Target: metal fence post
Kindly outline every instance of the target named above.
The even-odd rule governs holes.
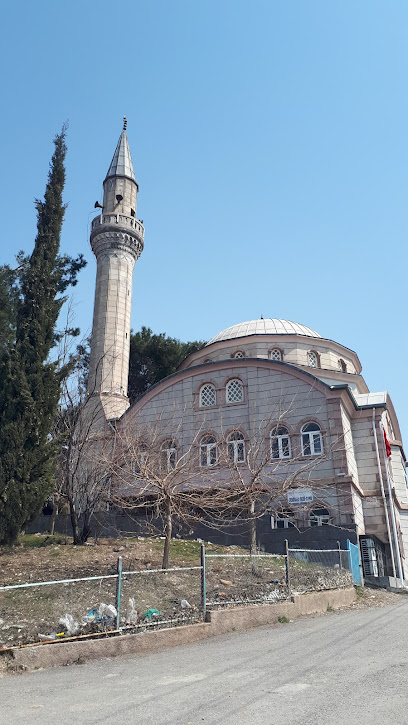
[[[290,567],[289,546],[288,541],[289,540],[285,539],[285,552],[286,560],[285,564],[286,572],[286,582],[288,589],[288,593],[289,599],[291,596],[291,590],[290,571]]]
[[[116,624],[116,628],[119,629],[120,627],[120,611],[121,595],[122,573],[122,557],[118,557],[117,564],[117,575],[116,598],[116,607],[117,613]]]
[[[339,552],[339,562],[340,570],[344,569],[343,568],[342,563],[342,554],[340,541],[337,541],[338,548]]]
[[[203,542],[201,545],[201,555],[200,553],[201,561],[201,601],[204,621],[206,618],[206,581],[205,558],[205,546]]]

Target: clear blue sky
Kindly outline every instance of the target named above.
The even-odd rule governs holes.
[[[85,333],[91,328],[95,266],[89,246],[89,223],[122,126],[122,115],[128,116],[128,134],[140,189],[138,211],[146,226],[146,248],[135,268],[132,328],[144,325],[183,339],[208,339],[230,324],[259,317],[280,317],[301,322],[357,351],[370,389],[390,391],[408,443],[406,294],[408,170],[408,96],[406,86],[408,58],[408,5],[398,0],[294,0],[285,3],[278,0],[164,0],[37,2],[22,1],[3,8],[1,137],[3,142],[1,184],[3,239],[1,261],[11,263],[18,249],[31,250],[35,233],[34,197],[43,195],[53,136],[69,119],[66,200],[69,204],[63,235],[63,251],[85,254],[89,262],[74,293],[77,322]]]

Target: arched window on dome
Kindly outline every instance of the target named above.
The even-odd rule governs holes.
[[[323,441],[320,426],[312,421],[303,425],[301,430],[302,448],[302,456],[312,456],[321,455],[323,452]]]
[[[175,441],[171,439],[164,441],[161,447],[161,455],[160,464],[161,470],[169,472],[175,468],[177,463],[177,446]]]
[[[218,455],[217,444],[215,437],[211,435],[206,435],[201,439],[200,444],[200,467],[210,467],[216,465],[218,459]]]
[[[240,379],[232,379],[227,383],[226,388],[226,403],[235,403],[244,401],[244,394],[243,385]]]
[[[311,527],[316,526],[320,526],[329,524],[330,518],[330,513],[328,509],[323,507],[313,507],[309,512],[309,524]]]
[[[205,383],[207,384],[202,385],[200,389],[199,396],[199,407],[210,407],[216,405],[216,391],[214,385],[209,383]]]
[[[271,459],[278,459],[291,458],[291,446],[289,433],[287,427],[280,425],[273,428],[270,433],[270,453]]]
[[[310,350],[307,355],[309,367],[314,368],[319,368],[320,366],[320,357],[318,353],[316,351]]]
[[[347,372],[347,366],[344,360],[342,359],[340,359],[338,360],[339,370],[343,372]]]
[[[279,348],[275,348],[269,351],[269,358],[273,361],[282,361],[283,357],[282,352]]]
[[[239,350],[234,353],[233,353],[232,357],[235,359],[240,359],[245,357],[245,353],[241,350]]]
[[[244,437],[242,433],[238,431],[233,431],[228,437],[228,457],[231,463],[244,463],[246,459],[245,450],[245,444]]]

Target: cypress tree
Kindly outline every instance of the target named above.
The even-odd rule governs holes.
[[[13,542],[20,530],[39,513],[54,485],[55,458],[58,447],[50,434],[57,409],[61,382],[68,371],[49,359],[50,350],[55,343],[55,327],[64,298],[60,293],[70,284],[75,284],[77,271],[85,264],[81,256],[75,260],[59,256],[60,238],[65,209],[62,198],[65,180],[64,162],[66,153],[65,132],[65,128],[54,139],[55,149],[52,157],[44,201],[36,200],[37,218],[37,234],[33,251],[30,257],[20,257],[19,285],[20,293],[17,305],[15,341],[5,349],[0,372],[0,542]]]

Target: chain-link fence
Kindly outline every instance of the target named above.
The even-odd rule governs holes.
[[[271,554],[238,554],[234,555],[222,554],[206,554],[205,559],[206,607],[211,608],[228,605],[257,603],[258,602],[271,603],[288,598],[289,594],[286,563],[287,559],[285,555]]]
[[[72,637],[96,637],[128,631],[138,631],[193,623],[205,617],[207,608],[257,603],[272,603],[287,599],[293,594],[345,587],[353,584],[348,550],[289,549],[286,541],[286,554],[223,554],[206,553],[204,545],[201,546],[201,564],[196,566],[122,571],[122,559],[118,559],[116,572],[113,566],[106,574],[72,579],[11,585],[0,587],[0,648],[45,641],[58,641]]]
[[[192,623],[202,618],[201,593],[201,566],[145,570],[122,571],[120,558],[117,573],[57,581],[29,583],[0,587],[0,648],[42,641],[65,640],[70,637],[94,637],[126,631],[136,631]]]
[[[353,577],[350,571],[350,559],[348,550],[337,549],[327,550],[305,549],[288,549],[291,592],[294,594],[353,586]]]

